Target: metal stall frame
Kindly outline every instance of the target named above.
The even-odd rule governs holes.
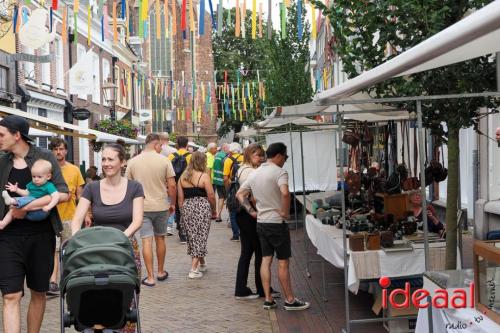
[[[424,130],[422,122],[422,101],[428,101],[444,99],[455,99],[485,97],[500,97],[500,92],[482,92],[480,93],[468,93],[441,95],[420,96],[376,98],[353,100],[331,100],[323,101],[320,105],[333,105],[337,106],[337,112],[333,113],[339,118],[339,123],[338,134],[340,138],[342,134],[342,121],[345,114],[355,114],[378,113],[390,112],[395,110],[366,110],[343,112],[338,112],[339,106],[343,105],[366,104],[371,103],[378,104],[404,102],[415,102],[417,114],[416,120],[418,133],[418,145],[420,151],[424,151]],[[351,333],[351,325],[363,324],[377,322],[384,322],[397,319],[414,319],[416,316],[401,316],[390,318],[376,318],[350,319],[349,291],[347,283],[348,279],[348,260],[345,216],[346,210],[344,196],[344,189],[341,185],[342,199],[342,213],[341,218],[343,225],[343,244],[344,266],[344,291],[346,315],[346,327],[343,332]],[[429,245],[427,221],[427,200],[422,200],[422,209],[424,233],[424,263],[426,272],[429,268]],[[341,148],[339,165],[340,171],[340,181],[344,182],[343,168],[343,151]],[[433,333],[433,328],[432,311],[427,310],[429,328],[429,332]],[[419,156],[419,163],[421,171],[425,169],[424,160],[421,154]],[[301,114],[300,117],[324,115],[324,112],[316,112],[318,113]],[[426,198],[426,187],[421,185],[421,193],[423,198]],[[304,209],[303,216],[304,230],[305,238],[307,234],[305,226],[306,213]],[[297,117],[300,115],[280,115],[276,117],[287,118]],[[425,184],[425,172],[421,172],[421,184]],[[300,131],[301,151],[303,150],[302,131]],[[304,165],[303,153],[301,155],[302,172]],[[305,204],[305,192],[303,192],[303,199]],[[305,184],[303,178],[303,189]],[[306,260],[307,258],[307,247],[306,249]]]

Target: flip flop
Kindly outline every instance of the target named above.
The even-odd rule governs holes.
[[[162,272],[166,274],[162,276],[157,276],[157,280],[160,281],[165,281],[167,278],[168,280],[169,274],[167,271],[164,271]]]
[[[155,283],[151,283],[147,282],[147,277],[143,279],[142,279],[141,283],[146,286],[149,287],[154,287],[155,285]]]

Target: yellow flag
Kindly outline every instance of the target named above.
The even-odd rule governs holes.
[[[87,28],[87,43],[89,47],[91,44],[91,8],[89,3],[87,10],[87,16],[88,14],[87,23],[88,27]]]
[[[155,2],[155,6],[156,24],[156,38],[157,40],[161,38],[161,24],[160,5],[160,0],[156,0]]]
[[[149,11],[149,4],[148,0],[142,0],[142,17],[144,21],[148,19],[149,17],[148,13]]]
[[[195,29],[194,12],[193,4],[193,0],[190,0],[189,5],[189,12],[190,28],[191,32],[195,32],[196,31]]]
[[[172,13],[172,38],[174,38],[176,34],[176,8],[175,6],[176,0],[172,0],[172,7],[171,5]]]
[[[290,5],[290,0],[284,0],[285,6],[288,8]]]
[[[63,44],[65,44],[67,41],[67,14],[68,8],[66,5],[63,10],[62,23],[61,35]]]
[[[310,4],[311,10],[311,26],[312,31],[311,32],[313,40],[317,39],[316,38],[317,33],[316,20],[316,10],[313,4]]]
[[[256,37],[256,0],[252,0],[252,39],[255,39]]]
[[[74,13],[78,13],[79,9],[79,0],[74,0]]]
[[[118,41],[118,37],[117,20],[117,3],[115,0],[113,3],[113,27],[114,39],[114,43],[117,43]]]

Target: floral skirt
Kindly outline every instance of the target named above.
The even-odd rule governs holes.
[[[205,257],[207,254],[207,242],[209,233],[211,212],[210,205],[206,197],[194,197],[186,200],[183,207],[181,209],[181,222],[183,227],[186,232],[187,240],[187,253],[192,257]]]

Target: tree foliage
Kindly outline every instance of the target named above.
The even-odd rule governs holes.
[[[309,61],[309,26],[305,21],[305,9],[302,16],[303,30],[303,38],[299,42],[297,31],[297,16],[296,3],[292,2],[287,11],[287,34],[286,39],[281,39],[281,33],[274,31],[272,40],[267,39],[267,25],[263,21],[263,38],[251,39],[251,11],[247,10],[245,23],[246,29],[246,38],[241,37],[235,37],[235,18],[236,12],[235,8],[230,9],[224,9],[223,17],[222,36],[218,35],[216,30],[212,34],[212,44],[214,56],[214,64],[217,71],[216,79],[219,85],[225,81],[225,71],[227,71],[227,81],[233,83],[237,82],[239,76],[240,81],[257,81],[257,70],[259,70],[260,80],[265,82],[266,90],[266,100],[260,104],[260,112],[267,106],[288,105],[309,102],[312,94],[308,65]],[[239,130],[242,124],[239,120],[225,119],[217,134],[223,135],[232,129]],[[244,122],[252,123],[265,115],[261,112],[257,113],[253,112]],[[228,25],[226,20],[230,11],[232,23]],[[238,75],[235,71],[241,68]],[[219,111],[222,106],[219,102]]]
[[[370,1],[348,0],[336,0],[330,8],[326,8],[320,1],[311,1],[329,17],[336,40],[335,49],[344,64],[344,70],[350,78],[377,66],[402,52],[407,50],[463,18],[471,12],[488,4],[492,0],[380,0]],[[436,135],[448,144],[448,178],[446,224],[447,232],[447,268],[455,268],[456,260],[457,197],[458,193],[459,129],[472,126],[477,129],[480,107],[493,107],[497,104],[493,98],[471,98],[467,99],[442,99],[424,103],[422,107],[424,124]],[[373,87],[369,91],[372,96],[381,97],[433,95],[495,91],[495,62],[493,57],[484,56],[464,62],[386,81]],[[399,105],[413,111],[415,102]]]

